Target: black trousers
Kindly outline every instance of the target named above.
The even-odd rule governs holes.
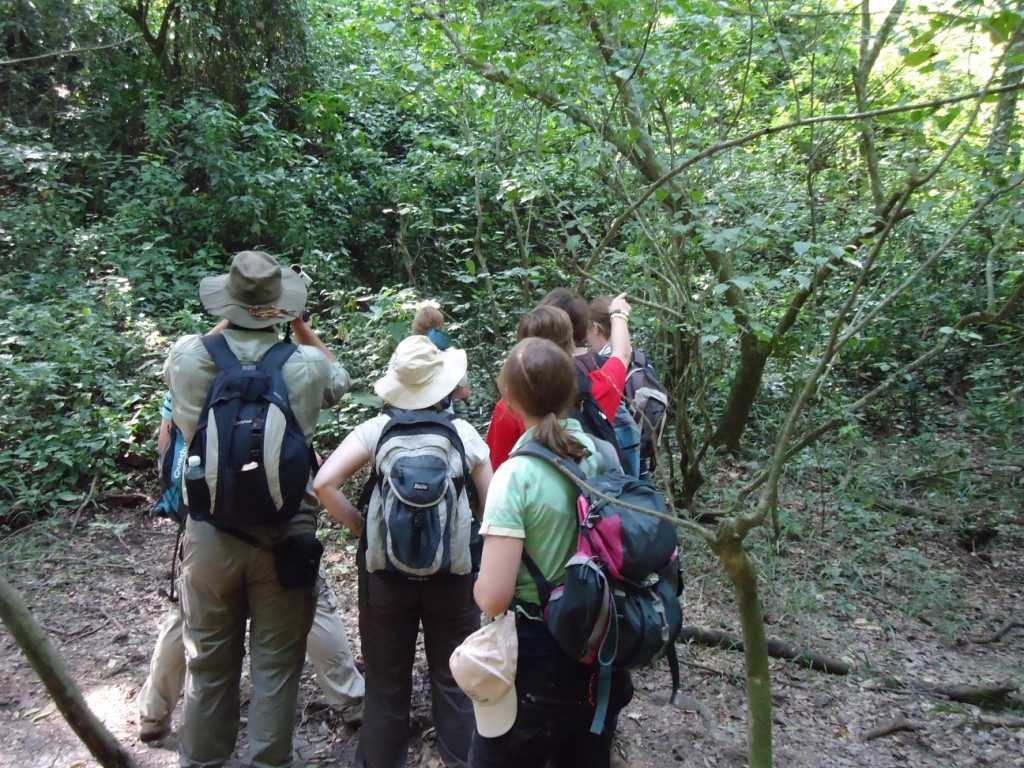
[[[470,701],[454,682],[449,666],[449,658],[456,647],[479,626],[479,613],[472,596],[473,576],[438,577],[420,582],[389,574],[370,574],[360,569],[360,606],[359,627],[365,670],[364,716],[356,756],[357,768],[402,768],[406,763],[413,667],[418,631],[422,622],[430,680],[432,719],[436,730],[438,752],[448,768],[465,768],[473,729],[473,710]]]
[[[517,717],[509,732],[496,738],[484,738],[474,731],[470,756],[470,768],[543,768],[548,765],[558,768],[608,768],[618,713],[633,698],[633,684],[627,671],[613,671],[610,702],[602,733],[598,735],[590,734],[590,728],[594,717],[597,682],[594,669],[577,663],[565,656],[543,624],[520,617],[517,622],[519,653],[516,678]]]

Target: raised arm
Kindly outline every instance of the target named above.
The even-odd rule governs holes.
[[[610,344],[611,348],[611,355],[621,360],[624,366],[628,367],[631,361],[632,349],[628,325],[628,320],[631,308],[625,297],[626,293],[621,293],[612,300],[609,306],[609,312],[611,328]]]

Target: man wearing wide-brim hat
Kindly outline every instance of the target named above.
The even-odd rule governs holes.
[[[218,766],[232,757],[239,721],[239,690],[246,624],[249,620],[252,691],[248,717],[249,751],[245,764],[270,768],[291,766],[295,707],[307,636],[314,614],[313,589],[285,589],[279,582],[271,549],[286,538],[315,532],[317,504],[310,478],[298,514],[282,525],[244,528],[239,536],[223,532],[209,522],[189,517],[182,542],[182,600],[187,667],[185,698],[179,735],[181,766]],[[201,280],[199,294],[206,310],[224,319],[215,327],[242,365],[259,361],[280,339],[280,325],[290,323],[297,347],[281,368],[290,406],[308,442],[312,438],[320,410],[337,402],[350,386],[348,373],[301,317],[308,289],[300,276],[290,269],[282,269],[274,257],[258,250],[236,253],[228,274]],[[174,344],[163,369],[173,397],[173,417],[187,444],[191,444],[208,389],[217,374],[217,367],[198,335],[187,335]]]

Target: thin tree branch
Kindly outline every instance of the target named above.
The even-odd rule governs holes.
[[[86,53],[108,49],[120,46],[132,41],[139,39],[143,35],[140,33],[113,43],[99,45],[74,48],[14,59],[0,60],[0,67],[7,66],[12,66],[24,63],[51,58],[55,58]]]

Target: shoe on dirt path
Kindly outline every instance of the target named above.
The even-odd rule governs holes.
[[[144,717],[140,717],[139,724],[139,738],[142,742],[147,743],[161,739],[170,731],[170,719],[166,718],[158,720]]]
[[[342,708],[337,711],[340,718],[345,725],[352,728],[357,728],[361,726],[364,712],[363,699],[354,699]]]

